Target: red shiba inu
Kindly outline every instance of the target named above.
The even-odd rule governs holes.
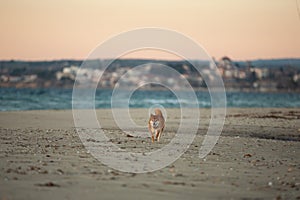
[[[158,142],[160,139],[160,138],[165,126],[165,122],[164,118],[160,109],[155,109],[155,115],[151,114],[148,123],[148,127],[149,131],[151,134],[152,142],[154,142],[155,138]]]

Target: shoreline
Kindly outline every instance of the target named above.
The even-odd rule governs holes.
[[[300,93],[300,89],[284,89],[270,88],[272,89],[260,88],[256,89],[252,88],[246,88],[248,89],[242,88],[234,88],[226,87],[225,85],[225,92],[234,92],[253,93],[295,93],[299,94]],[[0,88],[5,89],[65,89],[69,90],[73,89],[73,85],[75,84],[71,84],[70,86],[60,87],[50,87],[52,86],[46,87],[20,87],[8,85],[1,85]],[[140,90],[147,91],[166,91],[169,89],[151,88],[143,88]],[[199,92],[208,92],[208,89],[206,88],[193,88],[194,91]],[[109,87],[103,87],[99,88],[96,88],[96,90],[112,90],[115,88]],[[80,87],[77,89],[91,89],[88,87]]]
[[[300,132],[300,108],[252,108],[248,109],[234,108],[228,108],[223,131],[216,145],[205,159],[198,159],[198,152],[209,124],[210,116],[210,109],[200,109],[200,126],[193,142],[184,154],[172,164],[160,170],[143,174],[136,174],[121,172],[110,168],[94,158],[83,146],[75,129],[71,110],[10,111],[0,113],[0,199],[80,199],[84,198],[91,199],[154,199],[221,199],[225,198],[242,199],[293,199],[300,198],[299,158]],[[160,143],[151,144],[151,138],[129,137],[120,130],[113,121],[110,109],[95,110],[104,132],[115,144],[127,151],[140,152],[158,150],[173,138],[180,122],[178,116],[180,109],[167,109],[168,115],[165,132],[162,136]],[[132,119],[140,126],[147,125],[148,109],[130,109]],[[127,131],[135,131],[129,127]]]

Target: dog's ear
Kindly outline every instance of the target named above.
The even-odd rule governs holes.
[[[151,112],[150,117],[154,117],[154,116]]]

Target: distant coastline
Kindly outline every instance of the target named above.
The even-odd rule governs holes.
[[[223,79],[225,87],[227,91],[258,92],[300,92],[300,59],[267,59],[247,61],[235,61],[226,56],[218,60],[214,60]],[[0,61],[0,88],[72,88],[80,67],[83,61],[79,60],[65,60],[43,61],[18,61],[13,60],[9,61]],[[109,58],[105,60],[93,60],[85,61],[90,67],[86,72],[86,80],[84,80],[87,84],[78,87],[95,87],[103,89],[110,89],[114,87],[120,77],[134,67],[140,65],[147,63],[160,63],[172,67],[184,76],[195,90],[200,91],[207,91],[205,80],[208,80],[211,76],[207,70],[211,64],[207,61],[197,61],[203,68],[203,72],[199,73],[188,61],[183,60],[179,61],[161,60],[135,59],[118,59],[113,61],[105,71],[101,71],[106,63],[110,62]],[[146,85],[141,89],[150,90],[160,90],[163,89],[155,85]],[[103,73],[99,83],[93,75],[97,73]]]

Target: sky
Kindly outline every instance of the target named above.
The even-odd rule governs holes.
[[[218,59],[225,56],[236,60],[287,58],[300,58],[300,16],[299,12],[300,0],[186,0],[62,0],[0,0],[0,60],[43,60],[66,59],[85,59],[98,45],[117,34],[134,29],[144,27],[156,27],[165,28],[177,31],[191,38],[202,46],[209,55]],[[131,52],[123,57],[127,58],[178,59],[172,54],[155,50]]]

